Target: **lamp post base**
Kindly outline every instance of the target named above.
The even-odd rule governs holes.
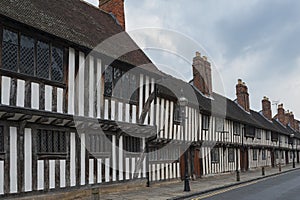
[[[189,181],[188,177],[185,177],[184,184],[184,192],[190,192],[190,188]]]

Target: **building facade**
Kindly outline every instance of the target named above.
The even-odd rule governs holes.
[[[237,100],[233,101],[213,92],[210,64],[205,57],[197,53],[193,61],[193,81],[187,84],[158,70],[125,32],[124,12],[123,1],[100,1],[100,10],[79,0],[47,1],[30,0],[17,2],[1,1],[0,12],[0,166],[0,195],[21,194],[28,192],[57,190],[94,185],[112,184],[137,179],[148,179],[154,181],[184,178],[183,152],[188,151],[188,161],[189,177],[196,178],[206,175],[260,167],[291,163],[294,154],[299,163],[299,123],[290,112],[285,112],[282,104],[278,108],[278,113],[272,118],[270,101],[265,97],[262,101],[262,112],[257,112],[250,109],[248,88],[240,79],[236,86]],[[178,99],[184,95],[188,100],[188,105],[184,108],[178,106]],[[120,34],[121,39],[114,43],[109,42],[99,48],[107,39]]]

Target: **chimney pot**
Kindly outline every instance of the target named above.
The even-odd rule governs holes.
[[[196,53],[196,57],[201,57],[201,53],[197,51]]]
[[[207,57],[205,56],[203,56],[203,60],[206,61],[207,61]]]

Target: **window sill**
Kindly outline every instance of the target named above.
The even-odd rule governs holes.
[[[66,159],[67,157],[67,153],[38,153],[37,155],[37,159],[40,160],[55,159],[53,160],[60,159]]]

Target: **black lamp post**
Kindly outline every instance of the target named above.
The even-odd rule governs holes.
[[[182,131],[184,139],[184,142],[186,142],[185,138],[185,125],[186,115],[185,111],[187,104],[188,106],[188,102],[187,98],[183,97],[180,97],[179,100],[179,104],[181,109],[182,127]],[[189,180],[188,173],[188,154],[187,156],[188,150],[185,150],[184,155],[184,165],[185,169],[184,180],[184,190],[185,192],[189,192],[190,190]]]
[[[290,136],[292,140],[292,146],[293,160],[293,168],[295,168],[295,159],[294,146],[294,134],[291,134]]]

